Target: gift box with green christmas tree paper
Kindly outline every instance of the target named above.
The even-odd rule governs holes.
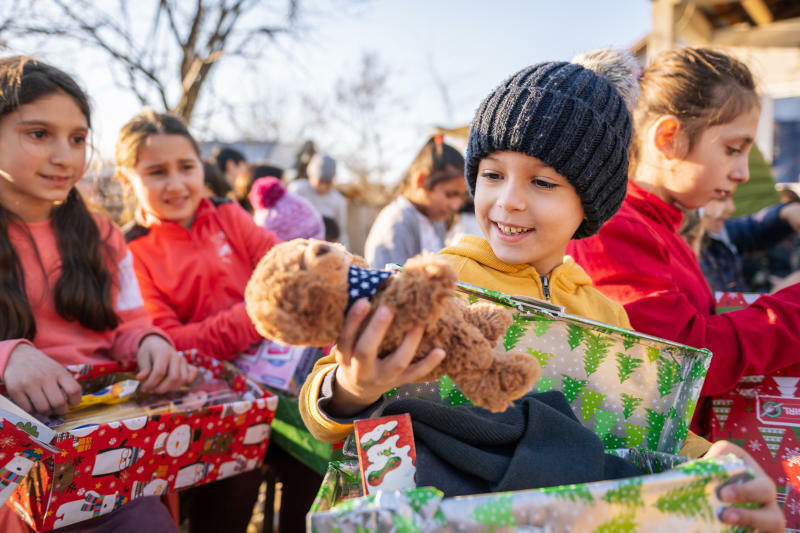
[[[314,533],[368,533],[390,531],[414,533],[439,532],[490,532],[497,533],[520,531],[577,532],[673,533],[679,531],[726,532],[744,531],[724,524],[717,518],[724,505],[717,497],[721,485],[748,480],[750,473],[739,459],[732,456],[691,461],[678,456],[645,450],[630,449],[616,452],[651,474],[624,479],[530,490],[444,498],[440,490],[432,487],[422,487],[399,491],[382,491],[363,497],[358,462],[331,462],[317,498],[307,517],[307,531]]]
[[[534,391],[562,390],[577,418],[601,438],[608,449],[627,448],[642,448],[669,453],[677,453],[685,440],[711,357],[710,352],[567,314],[562,308],[541,300],[504,294],[459,282],[459,291],[472,302],[487,301],[510,308],[515,319],[495,348],[501,351],[523,351],[538,359],[542,368],[542,375],[535,387]],[[448,377],[444,376],[437,382],[407,385],[389,392],[389,398],[424,398],[453,405],[468,403],[467,399]]]

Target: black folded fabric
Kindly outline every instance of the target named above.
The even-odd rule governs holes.
[[[494,413],[472,406],[451,407],[426,400],[414,399],[397,400],[386,405],[384,415],[409,413],[412,421],[417,454],[417,486],[436,486],[447,496],[518,490],[637,476],[644,473],[630,462],[605,453],[601,440],[590,430],[581,425],[575,417],[561,392],[552,391],[543,393],[529,393],[504,412]]]

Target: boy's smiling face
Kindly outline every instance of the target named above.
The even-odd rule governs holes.
[[[546,274],[561,263],[568,243],[583,220],[584,213],[581,201],[573,186],[561,175],[538,159],[518,152],[504,151],[492,153],[479,162],[474,200],[476,218],[494,253],[502,261],[509,264],[531,264],[541,276]]]

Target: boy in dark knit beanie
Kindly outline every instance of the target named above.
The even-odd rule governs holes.
[[[440,253],[453,265],[461,281],[510,294],[546,299],[565,307],[566,312],[624,328],[631,328],[624,308],[592,287],[590,277],[564,252],[571,239],[590,236],[617,211],[624,197],[627,179],[627,151],[631,136],[631,118],[622,97],[608,79],[574,63],[540,63],[518,72],[493,91],[478,108],[470,133],[466,161],[466,180],[474,198],[476,216],[486,239],[468,234]],[[360,300],[351,309],[337,348],[327,357],[320,360],[301,391],[300,409],[307,427],[318,439],[333,442],[343,439],[352,429],[351,420],[367,417],[385,401],[385,391],[420,379],[445,356],[436,349],[421,361],[408,365],[417,345],[412,341],[382,359],[363,346],[375,346],[392,317],[373,318],[359,338],[356,333],[370,306]],[[692,457],[702,454],[710,444],[692,434],[681,452]]]

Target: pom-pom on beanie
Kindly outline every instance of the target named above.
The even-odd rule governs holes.
[[[277,177],[265,177],[258,179],[254,182],[248,197],[254,209],[254,219],[257,224],[271,231],[284,241],[299,238],[314,238],[323,240],[325,235],[323,220],[310,203],[303,198],[287,192]]]
[[[491,93],[480,105],[472,122],[466,153],[465,174],[470,192],[474,195],[479,162],[489,154],[500,151],[515,151],[537,158],[563,176],[573,185],[583,204],[585,219],[572,238],[583,238],[593,235],[621,206],[627,187],[628,150],[632,133],[631,117],[618,91],[607,79],[577,64],[561,62],[547,62],[528,67],[513,75]]]

